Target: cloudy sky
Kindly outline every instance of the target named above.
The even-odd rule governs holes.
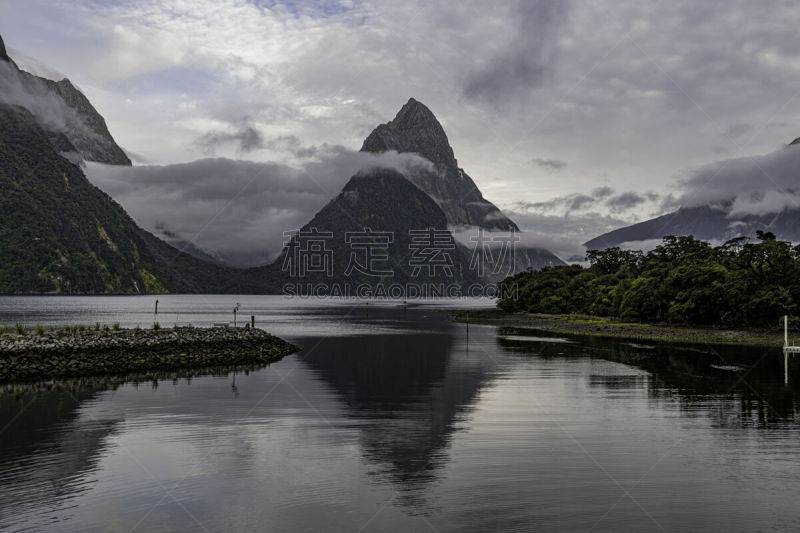
[[[610,228],[661,213],[685,195],[695,169],[721,160],[772,152],[800,135],[800,48],[796,47],[800,5],[790,1],[603,0],[473,1],[454,2],[350,0],[313,2],[142,0],[136,2],[12,0],[0,3],[0,31],[12,56],[24,67],[52,76],[62,71],[85,92],[106,119],[116,140],[141,164],[168,165],[212,157],[225,157],[305,169],[343,148],[357,150],[374,125],[389,120],[411,95],[429,106],[444,125],[458,158],[488,199],[507,211],[521,226],[547,233],[552,226],[573,240],[587,239]],[[337,190],[341,176],[323,184],[323,190]]]

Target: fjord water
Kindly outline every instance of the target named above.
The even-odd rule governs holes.
[[[536,331],[452,323],[435,308],[492,305],[487,301],[368,302],[345,300],[287,300],[281,297],[159,296],[159,322],[202,325],[232,321],[235,302],[240,303],[239,316],[304,347],[302,352],[259,370],[228,369],[161,376],[159,380],[135,378],[93,379],[0,387],[0,530],[119,531],[783,531],[800,529],[800,436],[798,372],[793,362],[786,377],[780,350],[683,347],[559,337]],[[152,324],[154,297],[0,298],[0,322],[38,324],[91,323]]]

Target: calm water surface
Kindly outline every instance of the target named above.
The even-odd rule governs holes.
[[[233,320],[232,307],[240,302],[239,319],[255,315],[258,325],[304,347],[303,352],[261,369],[224,369],[188,374],[67,381],[53,384],[0,386],[0,531],[19,531],[793,531],[800,530],[800,398],[798,365],[790,361],[786,376],[780,350],[686,348],[556,337],[542,332],[452,323],[434,307],[488,305],[492,302],[381,303],[325,300],[287,301],[280,297],[160,296],[159,323],[207,325]],[[150,297],[0,298],[0,323],[50,324],[119,322],[127,326],[152,324],[154,298]]]

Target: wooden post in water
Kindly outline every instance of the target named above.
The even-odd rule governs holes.
[[[154,324],[157,323],[158,305],[159,301],[157,298],[155,302],[154,317]]]
[[[785,385],[788,386],[789,377],[788,366],[788,362],[789,354],[788,350],[784,350],[784,371]]]
[[[255,326],[255,319],[254,315],[251,315],[251,328],[254,328]]]

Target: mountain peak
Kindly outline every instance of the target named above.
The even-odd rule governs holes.
[[[429,108],[411,97],[400,110],[392,121],[380,125],[372,131],[363,144],[361,151],[378,153],[390,150],[417,153],[434,163],[437,167],[457,169],[457,162],[444,129]]]
[[[0,37],[0,59],[7,61],[9,60],[9,56],[7,54],[5,46],[1,35]]]

